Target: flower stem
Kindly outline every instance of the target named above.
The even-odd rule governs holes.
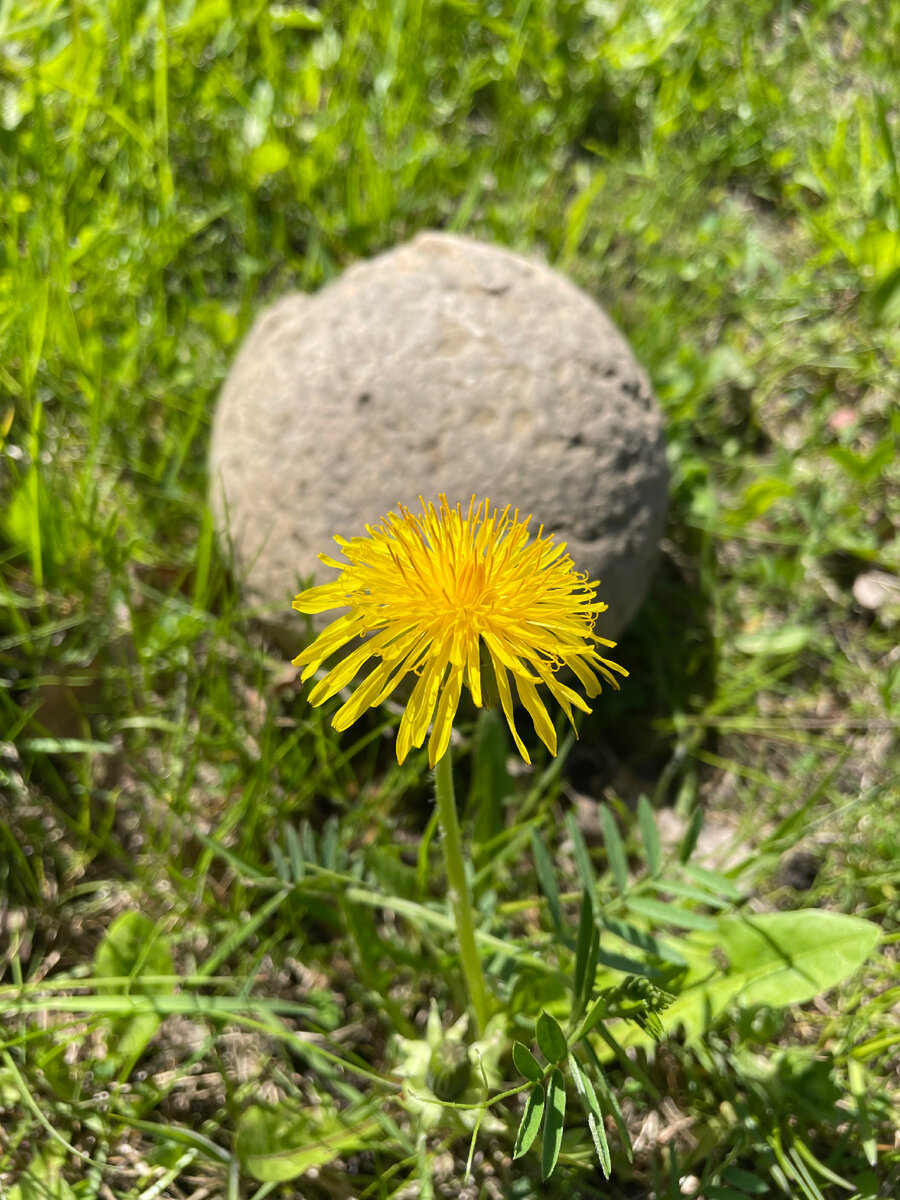
[[[454,795],[450,747],[435,765],[435,789],[446,871],[455,918],[463,969],[478,1032],[483,1032],[487,1021],[487,995],[481,963],[475,940],[473,914],[465,872],[461,836]]]

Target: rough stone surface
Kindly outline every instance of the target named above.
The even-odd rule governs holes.
[[[250,600],[265,609],[286,605],[271,617],[274,630],[298,633],[298,619],[288,606],[300,582],[314,574],[321,583],[334,575],[316,559],[319,552],[333,552],[332,535],[352,536],[401,502],[416,507],[419,494],[467,502],[473,493],[518,510],[568,542],[576,566],[602,581],[601,596],[610,606],[601,631],[612,637],[628,623],[644,597],[654,565],[666,510],[667,478],[661,416],[645,377],[621,334],[595,302],[559,274],[538,262],[466,238],[427,232],[399,248],[354,266],[315,295],[288,295],[259,316],[222,390],[214,422],[211,452],[211,500],[220,529],[228,525]]]

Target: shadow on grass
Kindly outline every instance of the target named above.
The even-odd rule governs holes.
[[[566,763],[565,773],[576,790],[596,797],[623,774],[638,788],[664,804],[672,779],[671,763],[678,750],[677,726],[680,715],[702,711],[716,693],[717,649],[710,617],[711,603],[700,573],[677,562],[675,552],[664,552],[644,605],[620,640],[613,655],[630,673],[619,692],[607,689],[581,728],[580,739]]]

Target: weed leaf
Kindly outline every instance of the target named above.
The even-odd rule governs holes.
[[[570,1072],[587,1113],[589,1128],[605,1178],[609,1180],[611,1171],[611,1158],[602,1115],[593,1085],[574,1056],[570,1054],[569,1059]]]
[[[568,1048],[565,1036],[558,1022],[544,1010],[537,1019],[536,1028],[536,1036],[541,1051],[547,1060],[552,1063],[558,1063],[564,1061],[568,1052]]]
[[[591,946],[596,934],[596,930],[593,919],[593,907],[588,893],[584,892],[582,900],[576,946],[576,956],[573,981],[576,1005],[580,1002],[585,992],[586,981],[591,955]],[[592,987],[594,979],[591,979],[588,988]],[[596,958],[594,961],[596,969]]]
[[[555,1068],[549,1078],[547,1092],[547,1113],[544,1130],[541,1160],[542,1179],[546,1180],[552,1175],[557,1162],[561,1145],[566,1109],[566,1096],[564,1079],[560,1068]]]
[[[558,888],[551,858],[537,830],[533,828],[531,837],[532,843],[532,850],[536,871],[541,888],[547,900],[548,909],[553,927],[556,933],[561,936],[563,932],[562,912]]]
[[[610,869],[620,894],[626,893],[628,885],[627,859],[624,846],[614,817],[607,805],[601,803],[598,807],[600,820]]]
[[[638,801],[638,818],[649,871],[652,876],[657,876],[661,868],[661,848],[659,836],[652,807],[646,796],[642,793]]]
[[[545,1098],[543,1085],[537,1081],[531,1089],[524,1113],[520,1123],[516,1138],[513,1157],[517,1159],[524,1155],[532,1145],[540,1128],[543,1116],[545,1104]]]
[[[523,1043],[516,1041],[513,1046],[512,1055],[514,1064],[519,1072],[527,1079],[533,1082],[540,1082],[543,1078],[543,1071],[533,1054]]]

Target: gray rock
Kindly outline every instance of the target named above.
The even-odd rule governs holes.
[[[313,574],[321,583],[334,574],[317,561],[318,552],[334,552],[333,535],[353,536],[401,502],[416,508],[418,495],[467,503],[472,494],[534,514],[534,522],[567,541],[576,566],[602,581],[601,596],[609,605],[601,631],[612,637],[628,623],[646,594],[666,514],[667,478],[661,414],[626,341],[596,303],[567,280],[541,263],[466,238],[430,232],[374,259],[357,263],[315,295],[288,295],[263,313],[253,327],[223,388],[214,420],[210,462],[211,500],[220,529],[228,526],[250,601],[270,610],[273,630],[297,639],[300,622],[288,605],[299,584]]]

